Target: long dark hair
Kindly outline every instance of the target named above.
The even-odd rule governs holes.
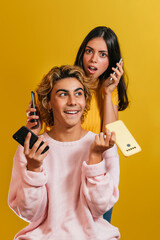
[[[106,43],[108,49],[109,65],[106,71],[99,77],[100,83],[101,83],[106,79],[107,79],[112,71],[112,67],[116,67],[116,63],[120,61],[121,56],[120,45],[119,47],[118,39],[116,35],[111,29],[104,26],[99,26],[90,31],[82,43],[78,51],[75,62],[74,64],[80,67],[84,70],[83,61],[83,57],[87,43],[92,39],[98,37],[99,37],[103,38]],[[120,80],[118,86],[118,93],[119,99],[118,110],[121,111],[127,108],[127,107],[129,103],[127,95],[127,86],[125,82],[124,75],[124,73]]]

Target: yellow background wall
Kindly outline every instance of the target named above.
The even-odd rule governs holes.
[[[0,187],[1,191],[0,200],[0,210],[1,216],[0,233],[1,239],[9,240],[13,239],[13,237],[26,223],[15,215],[9,208],[7,204],[7,199],[12,167],[12,160],[18,143],[12,140],[12,135],[20,126],[25,124],[26,118],[25,110],[27,109],[30,98],[30,91],[35,89],[44,74],[48,72],[52,66],[57,65],[73,63],[79,46],[86,34],[94,27],[101,25],[105,25],[110,27],[115,31],[118,36],[122,52],[126,70],[129,77],[129,91],[130,107],[125,111],[120,113],[119,116],[126,124],[143,149],[144,150],[140,153],[128,158],[123,157],[120,152],[120,166],[121,170],[120,183],[120,198],[113,211],[112,224],[119,227],[122,237],[121,239],[128,240],[159,239],[160,213],[160,155],[159,151],[160,147],[160,111],[159,107],[160,99],[160,31],[159,22],[160,2],[157,0],[109,0],[83,0],[79,1],[73,0],[62,1],[48,0],[13,0],[0,1],[0,79],[1,83],[0,100],[1,116],[0,120],[1,132],[1,152],[0,175]]]

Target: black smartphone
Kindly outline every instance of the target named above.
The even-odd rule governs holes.
[[[111,76],[110,80],[110,84],[114,83],[113,82],[113,78]],[[118,63],[119,65],[122,61],[122,58],[121,58]],[[113,72],[113,76],[114,75],[117,73]],[[116,69],[118,69],[118,66],[116,66]]]
[[[24,142],[26,137],[29,131],[30,133],[31,131],[31,137],[29,147],[31,149],[36,141],[38,140],[38,136],[35,134],[25,126],[23,126],[13,135],[13,139],[14,139],[20,144],[23,146],[24,146]],[[41,154],[45,153],[49,148],[49,146],[47,145],[44,150],[43,150]],[[42,141],[37,149],[37,150],[42,146],[44,142]]]
[[[35,94],[32,90],[31,92],[31,96],[32,102],[31,107],[36,109],[35,98]],[[32,119],[31,122],[37,122],[37,125],[33,126],[32,129],[35,129],[39,127],[39,123],[38,119]],[[34,112],[31,112],[30,115],[37,115],[38,113],[38,111]]]

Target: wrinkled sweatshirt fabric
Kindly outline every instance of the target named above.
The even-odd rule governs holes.
[[[16,240],[104,240],[119,239],[120,235],[119,230],[103,219],[103,214],[111,208],[117,202],[119,195],[118,187],[119,181],[119,160],[116,145],[103,153],[103,159],[100,163],[92,165],[87,164],[90,146],[93,142],[95,137],[95,133],[89,132],[79,140],[71,142],[60,142],[53,139],[45,132],[42,137],[49,142],[49,152],[47,156],[44,160],[41,168],[41,172],[33,172],[26,169],[27,162],[23,150],[23,146],[18,146],[14,159],[12,174],[9,192],[9,205],[16,214],[24,220],[29,222],[29,225],[20,231],[15,237]]]

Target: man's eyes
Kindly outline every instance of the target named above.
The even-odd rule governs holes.
[[[83,94],[81,91],[80,92],[76,92],[75,95],[78,96],[82,96]]]
[[[64,97],[70,95],[68,93],[64,92],[65,93],[60,93],[59,95],[60,97]],[[79,91],[77,92],[75,92],[75,96],[79,96],[83,95],[83,92]]]
[[[66,96],[67,96],[67,93],[63,92],[65,93],[60,93],[59,96],[63,96],[61,97]]]

